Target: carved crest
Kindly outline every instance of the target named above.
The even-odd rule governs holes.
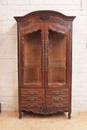
[[[50,18],[50,16],[46,14],[41,14],[39,17],[40,19],[46,21],[44,20],[49,20]]]

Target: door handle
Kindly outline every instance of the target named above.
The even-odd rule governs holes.
[[[48,61],[47,48],[47,39],[45,42],[45,56],[46,60],[45,63],[46,61],[46,66],[45,71],[49,70],[48,69]]]
[[[42,66],[42,71],[44,71],[44,40],[42,40],[42,52],[43,58],[42,63],[43,61]]]

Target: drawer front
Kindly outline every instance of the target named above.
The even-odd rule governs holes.
[[[22,108],[27,108],[25,109],[34,108],[38,108],[44,105],[45,100],[44,95],[44,90],[42,89],[28,89],[30,88],[26,89],[27,88],[23,89],[25,88],[21,88],[20,94],[21,92],[21,97],[20,101],[22,105]]]
[[[56,89],[55,90],[53,89],[47,89],[46,94],[46,103],[47,107],[52,107],[56,108],[54,107],[61,108],[68,107],[69,105],[69,94],[70,96],[69,91],[68,89],[58,89],[60,90]]]
[[[58,96],[54,96],[50,95],[51,96],[47,95],[46,98],[46,105],[50,107],[62,107],[70,105],[69,104],[69,97],[67,96],[62,96],[64,97],[59,96],[58,98]]]
[[[21,96],[21,101],[28,101],[30,103],[36,102],[40,102],[44,101],[44,95],[28,95],[26,96]]]
[[[26,101],[21,101],[22,107],[23,108],[27,108],[25,109],[30,108],[38,108],[42,106],[44,106],[44,102],[43,101],[41,102],[37,101],[30,103],[32,102]]]
[[[22,88],[20,92],[21,94],[20,105],[21,103],[22,110],[26,110],[35,112],[36,113],[47,114],[54,113],[60,111],[68,111],[70,104],[70,94],[69,89],[46,89],[46,93],[44,93],[44,89],[26,89]],[[46,102],[45,99],[45,95],[46,97]]]
[[[50,88],[46,90],[46,94],[49,95],[69,95],[69,89],[66,88],[62,89],[54,89]]]
[[[21,101],[22,107],[31,108],[37,108],[44,105],[44,97],[40,95],[36,96],[37,95],[33,96],[27,96],[26,98],[22,97],[21,96]]]
[[[25,88],[21,88],[20,91],[21,95],[43,95],[44,93],[44,89],[36,89],[32,88],[34,89]]]

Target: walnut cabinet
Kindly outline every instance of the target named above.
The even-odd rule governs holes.
[[[66,16],[60,13],[53,11],[37,11],[28,14],[22,17],[13,17],[16,19],[17,23],[18,48],[18,79],[19,101],[19,118],[23,117],[22,116],[22,112],[26,111],[44,115],[51,114],[59,112],[68,112],[68,118],[72,117],[71,116],[71,95],[72,73],[72,21],[73,21],[75,17],[73,16]]]

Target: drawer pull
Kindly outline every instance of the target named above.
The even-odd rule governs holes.
[[[45,52],[46,64],[46,72],[48,69],[48,55],[47,52],[48,54],[47,49],[47,44],[48,44],[46,39],[45,44]]]
[[[43,56],[43,62],[42,67],[42,71],[44,71],[44,40],[42,40],[42,46],[43,54],[42,52]]]
[[[62,94],[62,91],[52,91],[53,94]]]
[[[37,99],[37,97],[29,97],[27,98],[29,101],[33,101]]]
[[[53,97],[53,101],[57,101],[55,102],[59,101],[62,101],[63,98],[61,97]]]

